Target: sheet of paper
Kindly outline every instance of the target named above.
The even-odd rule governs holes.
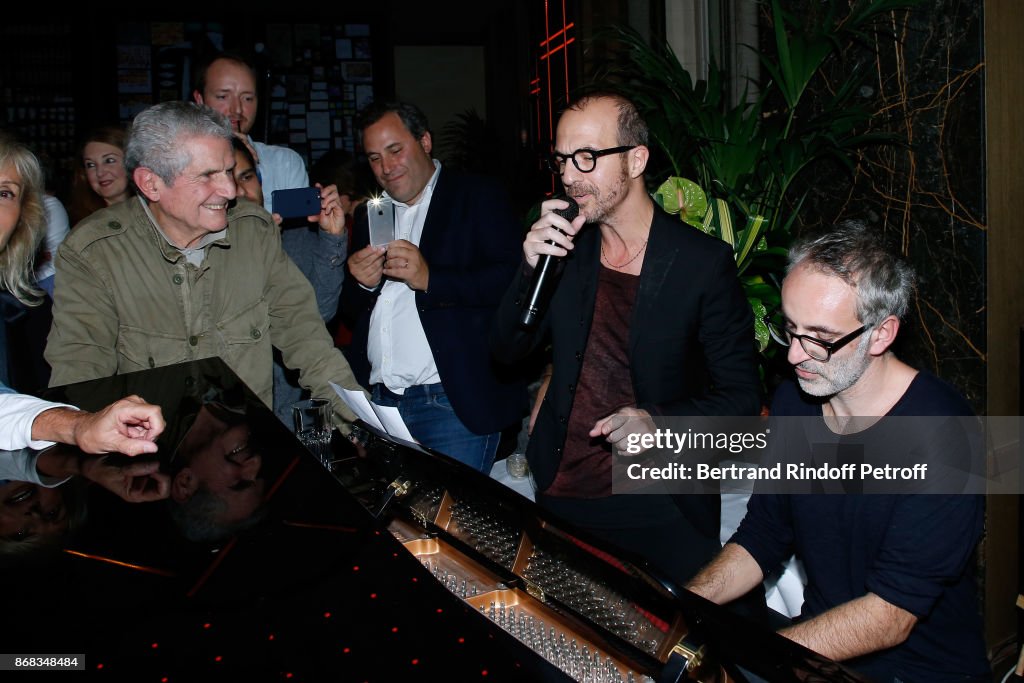
[[[370,402],[371,407],[385,428],[389,435],[408,442],[416,442],[407,427],[399,412],[398,408],[389,406],[383,406]]]
[[[367,424],[385,433],[388,431],[385,427],[376,413],[371,403],[361,391],[355,391],[346,389],[330,381],[330,385],[351,410],[362,420]]]
[[[346,389],[330,381],[331,387],[363,422],[399,442],[419,449],[418,443],[409,431],[397,408],[377,405],[368,400],[363,392]]]

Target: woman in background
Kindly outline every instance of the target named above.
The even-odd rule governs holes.
[[[69,211],[72,226],[99,209],[118,203],[134,195],[124,164],[124,151],[126,131],[120,126],[103,126],[94,130],[85,138],[80,150],[79,159],[80,165],[74,176]]]
[[[56,196],[53,187],[53,169],[51,160],[44,154],[35,153],[43,173],[43,187],[38,194],[43,204],[44,215],[42,236],[34,258],[35,286],[48,294],[30,305],[7,291],[0,292],[0,305],[5,326],[8,378],[11,385],[26,393],[37,394],[46,389],[50,378],[50,367],[44,357],[45,341],[52,323],[52,301],[55,276],[54,257],[59,246],[69,232],[69,218],[64,206]],[[30,194],[37,194],[33,186]]]

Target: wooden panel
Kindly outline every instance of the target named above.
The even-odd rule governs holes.
[[[994,415],[1020,415],[1020,330],[1024,320],[1024,288],[1020,282],[1024,271],[1024,242],[1020,203],[1024,193],[1024,138],[1020,131],[1024,99],[1020,84],[1024,82],[1024,13],[1018,0],[988,0],[985,4],[985,79],[988,229],[987,264],[987,337],[988,359],[987,414]],[[1018,496],[990,496],[988,502],[988,525],[985,546],[985,621],[989,645],[995,645],[1016,631],[1013,597],[1018,593],[1019,534],[1018,529]]]

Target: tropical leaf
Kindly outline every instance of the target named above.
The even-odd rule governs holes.
[[[744,287],[746,294],[750,297],[756,298],[764,302],[768,305],[767,301],[773,304],[778,304],[778,289],[772,284],[765,283],[762,277],[758,276],[752,279],[744,278]]]
[[[754,319],[754,331],[759,353],[763,353],[768,347],[771,341],[770,333],[763,319],[767,315],[768,310],[763,301],[757,298],[748,296],[748,301],[751,307]]]
[[[764,216],[758,215],[748,216],[746,225],[740,235],[737,245],[735,246],[736,256],[736,260],[741,273],[745,270],[749,263],[748,257],[760,242],[764,241],[762,232],[766,224]],[[766,241],[762,250],[767,249]]]
[[[669,177],[655,192],[655,199],[662,208],[671,214],[679,214],[682,221],[695,227],[700,227],[708,208],[707,197],[702,188],[691,180],[678,177]]]

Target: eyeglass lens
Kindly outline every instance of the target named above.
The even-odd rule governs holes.
[[[813,359],[820,361],[824,361],[828,360],[830,355],[829,350],[820,344],[807,337],[799,337],[800,344],[805,353]],[[779,326],[772,322],[768,322],[769,331],[774,340],[781,345],[788,347],[792,344],[793,336],[787,329]]]

